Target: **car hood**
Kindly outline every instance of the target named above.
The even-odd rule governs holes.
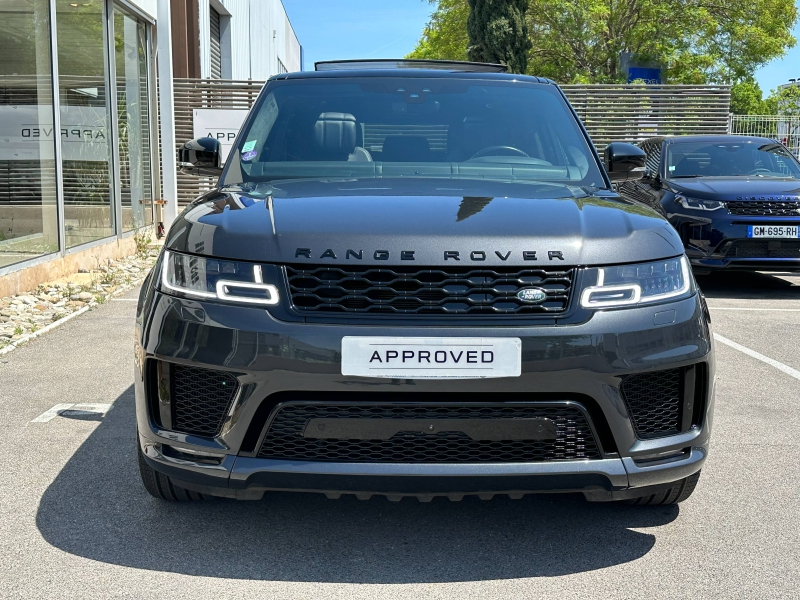
[[[404,180],[338,181],[280,182],[266,191],[216,190],[193,202],[176,220],[167,236],[167,249],[222,258],[278,263],[408,265],[599,265],[654,260],[683,253],[681,240],[669,224],[650,208],[623,200],[605,189],[594,195],[565,186],[492,182]]]
[[[732,200],[760,199],[764,197],[782,197],[789,196],[793,198],[800,196],[800,180],[792,179],[773,179],[754,177],[737,177],[733,178],[704,178],[669,180],[669,186],[676,192],[700,199],[725,201]]]

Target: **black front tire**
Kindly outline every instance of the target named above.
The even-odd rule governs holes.
[[[175,484],[172,479],[165,475],[158,472],[148,465],[141,450],[137,444],[137,449],[139,469],[142,482],[145,488],[153,497],[167,501],[179,502],[205,500],[210,497],[181,487]]]
[[[673,483],[670,487],[664,490],[648,495],[622,501],[626,504],[639,505],[671,505],[680,503],[689,498],[694,491],[700,477],[701,472],[700,471],[688,477]]]

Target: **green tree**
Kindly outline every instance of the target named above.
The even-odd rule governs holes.
[[[798,12],[795,3],[785,0],[531,0],[526,13],[531,47],[528,54],[527,72],[550,77],[561,82],[621,82],[627,77],[618,69],[621,52],[633,52],[638,59],[663,65],[666,80],[673,83],[732,83],[750,79],[757,68],[782,55],[797,42],[790,32],[797,20]],[[463,0],[439,0],[429,23],[413,55],[426,58],[456,58],[453,51],[466,41],[463,20],[468,11]]]
[[[526,73],[527,53],[531,46],[531,42],[528,36],[526,17],[527,0],[469,0],[470,10],[467,25],[469,40],[467,51],[470,61],[500,63],[507,66],[509,71],[515,73]]]
[[[425,0],[431,4],[435,3],[436,7],[424,29],[415,49],[409,54],[407,58],[428,59],[467,60],[468,37],[467,32],[467,21],[469,14],[469,7],[468,0]]]
[[[771,114],[771,109],[763,98],[763,93],[758,83],[753,80],[747,80],[738,82],[731,87],[731,97],[730,108],[732,113],[740,115],[756,115]]]
[[[790,85],[772,92],[767,101],[776,107],[775,113],[786,119],[781,119],[783,126],[783,131],[779,133],[779,137],[784,137],[788,138],[790,144],[796,144],[798,139],[800,139],[800,85]]]
[[[789,85],[777,90],[773,90],[766,101],[772,112],[771,114],[776,114],[797,119],[800,118],[800,85]]]

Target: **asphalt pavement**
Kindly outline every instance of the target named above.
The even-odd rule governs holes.
[[[586,503],[581,496],[527,496],[519,501],[500,496],[488,502],[469,498],[456,504],[440,497],[425,505],[409,498],[394,504],[379,496],[363,502],[349,496],[335,501],[311,494],[269,494],[260,502],[217,501],[172,505],[149,497],[140,484],[135,457],[135,426],[132,381],[133,322],[136,291],[101,306],[0,358],[0,460],[4,466],[0,494],[0,597],[5,598],[517,598],[794,598],[800,595],[800,301],[800,277],[753,274],[732,274],[702,279],[716,333],[736,345],[717,343],[718,382],[711,454],[694,495],[678,507],[634,507]],[[60,415],[52,408],[74,405]]]

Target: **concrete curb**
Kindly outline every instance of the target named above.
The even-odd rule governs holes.
[[[62,325],[73,318],[78,316],[96,307],[85,306],[46,326],[36,331],[26,335],[12,343],[0,349],[0,356],[7,354],[21,345],[40,336],[41,335]],[[106,297],[107,301],[134,288],[147,278],[147,274],[142,278],[132,282],[129,286],[116,290]]]

